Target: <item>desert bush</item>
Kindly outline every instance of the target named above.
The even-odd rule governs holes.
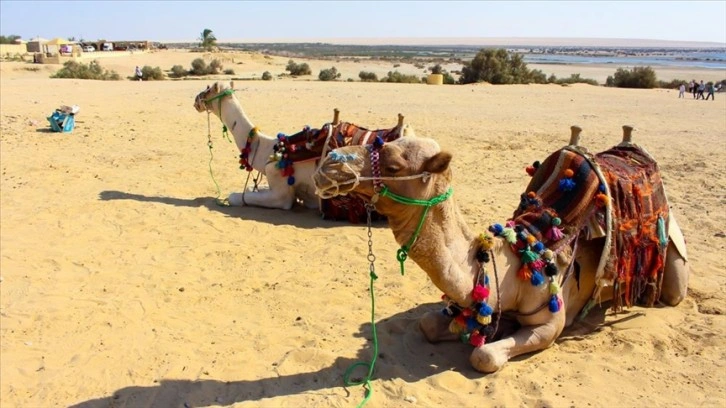
[[[293,60],[289,60],[287,67],[286,66],[286,71],[289,71],[291,75],[296,76],[307,75],[311,75],[311,69],[307,63],[297,64]]]
[[[152,80],[164,80],[165,77],[162,71],[159,67],[152,68],[152,67],[147,65],[147,66],[142,67],[142,79],[147,81]],[[138,78],[131,77],[132,80],[136,80]]]
[[[456,81],[454,77],[449,73],[445,71],[443,71],[443,83],[446,84],[456,84]]]
[[[533,82],[532,72],[527,67],[522,55],[517,53],[510,53],[505,49],[481,49],[471,61],[464,63],[461,76],[459,82],[463,84],[482,82],[487,82],[493,84],[524,84]],[[537,79],[542,78],[537,73]]]
[[[381,82],[402,83],[421,83],[422,79],[414,75],[406,75],[401,73],[397,71],[389,71],[386,77],[381,79]]]
[[[364,82],[377,82],[378,78],[376,74],[372,72],[360,71],[359,74],[359,78]]]
[[[232,69],[225,69],[223,73],[226,75],[235,75],[235,71]]]
[[[597,86],[599,84],[596,80],[588,78],[582,78],[579,73],[574,74],[570,74],[572,75],[568,78],[558,78],[553,74],[547,79],[547,83],[553,83],[562,85],[567,84],[584,83]]]
[[[207,73],[210,74],[219,74],[222,70],[223,66],[221,62],[217,59],[213,59],[209,65],[207,69]]]
[[[431,74],[443,74],[443,69],[440,64],[437,64],[429,68]]]
[[[335,80],[341,77],[341,73],[339,73],[335,67],[333,67],[329,69],[324,69],[320,71],[318,78],[322,81],[330,81]]]
[[[117,72],[103,69],[97,61],[91,61],[88,65],[74,61],[67,61],[61,69],[51,76],[51,78],[70,78],[81,79],[104,80],[120,80],[121,78]]]
[[[657,83],[657,87],[660,88],[673,89],[677,89],[679,88],[681,84],[686,84],[686,88],[688,85],[689,81],[677,79],[675,79],[670,81],[666,81],[658,80]]]
[[[180,65],[175,65],[171,68],[171,72],[169,75],[170,77],[175,78],[181,78],[186,76],[190,73]]]
[[[631,71],[623,68],[618,68],[613,76],[608,76],[606,82],[606,86],[610,86],[624,88],[641,88],[650,89],[655,88],[657,84],[657,80],[655,72],[650,66],[645,67],[634,67]]]
[[[208,68],[206,62],[201,58],[197,58],[192,61],[191,66],[192,64],[192,69],[189,73],[190,75],[194,75],[199,76],[206,75],[208,72]]]
[[[265,71],[262,75],[262,80],[266,80],[267,81],[272,80],[272,76],[270,72],[269,71]]]

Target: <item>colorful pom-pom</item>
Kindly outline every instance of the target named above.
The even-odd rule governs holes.
[[[277,138],[280,141],[284,140],[286,136],[285,135],[284,133],[278,133]]]
[[[484,303],[479,307],[478,312],[478,314],[484,316],[490,316],[493,314],[493,310],[491,306],[486,303]]]
[[[456,319],[454,319],[450,322],[449,327],[449,331],[453,334],[459,334],[463,332],[464,330],[464,326],[462,326],[458,323]]]
[[[554,255],[553,251],[548,249],[546,249],[542,254],[543,259],[548,260],[548,261],[553,259]]]
[[[599,191],[602,193],[606,193],[606,189],[605,185],[601,183],[599,186]]]
[[[491,249],[493,247],[494,243],[493,239],[490,235],[486,234],[480,234],[478,238],[481,249],[487,251]]]
[[[380,149],[382,148],[384,144],[384,140],[379,136],[376,136],[375,141],[374,139],[373,145],[376,149]]]
[[[476,253],[476,258],[479,263],[487,263],[490,261],[490,257],[489,252],[479,249]]]
[[[486,337],[480,334],[479,331],[473,331],[469,339],[469,344],[470,344],[475,347],[479,347],[485,344],[486,338]]]
[[[500,234],[505,240],[511,244],[517,243],[516,242],[517,238],[514,230],[510,228],[504,228],[501,232]]]
[[[538,241],[532,247],[532,249],[536,252],[541,252],[545,250],[545,247],[543,243]]]
[[[550,282],[549,289],[551,295],[555,295],[559,293],[560,289],[559,284],[555,281],[553,280]]]
[[[536,243],[537,242],[537,238],[533,235],[528,235],[526,239],[529,244],[532,245]]]
[[[564,176],[567,178],[572,178],[574,175],[574,171],[570,169],[566,169],[564,172]]]
[[[555,313],[559,311],[560,309],[560,305],[558,299],[556,295],[552,295],[548,304],[548,308],[551,313]]]
[[[557,267],[554,263],[550,262],[545,265],[544,270],[546,276],[551,277],[557,275],[558,271]]]
[[[544,278],[540,272],[534,271],[531,276],[530,281],[533,286],[539,286],[544,283]]]
[[[553,226],[557,226],[561,225],[562,220],[558,217],[553,217],[551,223]]]
[[[289,176],[287,180],[287,184],[290,186],[294,185],[295,181],[295,178],[293,176]]]
[[[505,227],[509,228],[513,228],[515,227],[515,223],[514,220],[509,220],[505,223]]]
[[[503,229],[502,225],[497,223],[498,224],[494,224],[489,227],[489,231],[493,233],[495,236],[499,236],[503,231],[504,227]]]
[[[531,199],[536,197],[536,193],[533,191],[531,191],[527,193],[527,197]]]
[[[487,287],[477,284],[473,290],[472,293],[472,299],[476,302],[481,302],[485,300],[489,297],[489,290]]]
[[[536,259],[530,263],[530,268],[534,271],[541,271],[544,269],[545,265],[545,261],[541,259]]]
[[[525,168],[527,174],[532,177],[535,173],[536,172],[536,168],[533,167],[535,166],[527,166],[526,169]]]
[[[600,193],[596,195],[596,203],[599,207],[603,207],[607,205],[609,202],[609,198],[606,194],[602,193]]]
[[[476,320],[479,324],[483,325],[487,325],[491,323],[491,315],[483,315],[479,314],[481,315],[477,315]]]

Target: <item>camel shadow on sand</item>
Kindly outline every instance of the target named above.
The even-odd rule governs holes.
[[[228,217],[247,219],[277,225],[293,225],[300,228],[330,228],[353,225],[346,221],[323,220],[317,210],[311,210],[299,205],[294,206],[292,210],[284,210],[255,207],[236,207],[220,205],[217,198],[212,197],[180,198],[161,196],[150,196],[113,190],[106,190],[99,193],[99,199],[103,201],[124,200],[157,203],[179,207],[185,207],[194,208],[205,207],[210,211],[222,213]],[[384,228],[388,225],[386,221],[373,221],[372,228]],[[362,222],[361,227],[366,225]]]
[[[284,375],[280,375],[274,362],[270,362],[272,376],[255,380],[223,381],[212,379],[189,380],[183,379],[160,379],[155,385],[125,387],[117,390],[110,395],[74,404],[72,408],[89,408],[134,406],[161,407],[201,407],[213,405],[227,406],[246,401],[262,402],[270,398],[301,394],[327,395],[336,396],[347,395],[356,403],[364,398],[364,390],[359,386],[344,387],[343,375],[354,363],[371,361],[373,349],[371,323],[362,324],[354,336],[367,338],[366,346],[359,351],[356,359],[338,358],[329,366],[316,371]],[[418,318],[427,311],[440,310],[441,303],[420,305],[414,308],[377,321],[376,327],[379,349],[372,380],[390,380],[396,378],[409,382],[415,382],[442,372],[454,370],[471,379],[480,378],[481,374],[474,371],[468,363],[470,347],[461,343],[440,344],[436,345],[428,343],[418,329]],[[367,367],[357,367],[351,376],[351,381],[359,381],[367,374]]]
[[[302,394],[338,396],[345,395],[358,403],[365,395],[361,386],[345,386],[343,376],[350,367],[357,363],[370,361],[373,349],[371,323],[361,325],[355,336],[367,338],[366,346],[359,351],[356,359],[338,358],[329,366],[316,371],[282,375],[278,372],[277,363],[271,362],[271,376],[254,380],[226,381],[211,379],[188,380],[184,379],[160,379],[150,386],[132,386],[119,389],[110,395],[73,404],[71,408],[89,408],[135,406],[162,407],[184,407],[229,406],[241,402],[252,401],[263,402],[271,398]],[[484,378],[484,374],[474,371],[469,362],[471,346],[458,342],[430,344],[418,329],[418,320],[425,312],[441,310],[442,303],[423,304],[380,320],[376,322],[376,331],[379,345],[378,355],[372,380],[388,380],[399,379],[412,383],[448,371],[455,371],[472,380]],[[557,343],[578,340],[605,318],[607,307],[595,307],[583,324],[577,323],[565,331]],[[359,382],[364,378],[368,367],[362,366],[353,371],[350,380]],[[505,325],[499,336],[515,329],[516,324]],[[530,358],[532,353],[512,358],[510,363]]]

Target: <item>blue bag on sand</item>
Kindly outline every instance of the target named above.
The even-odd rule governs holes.
[[[47,119],[49,121],[51,129],[55,132],[59,132],[68,133],[72,132],[75,126],[75,115],[80,109],[76,106],[71,107],[63,106],[51,114]]]

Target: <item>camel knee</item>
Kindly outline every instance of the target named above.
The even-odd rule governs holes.
[[[495,349],[488,345],[484,345],[475,349],[470,356],[470,362],[476,370],[485,373],[492,373],[498,371],[508,361],[508,357],[504,351]]]
[[[674,245],[671,242],[668,247],[661,291],[661,295],[660,300],[665,304],[671,306],[676,306],[686,297],[689,275],[689,267],[687,262],[681,255]]]

